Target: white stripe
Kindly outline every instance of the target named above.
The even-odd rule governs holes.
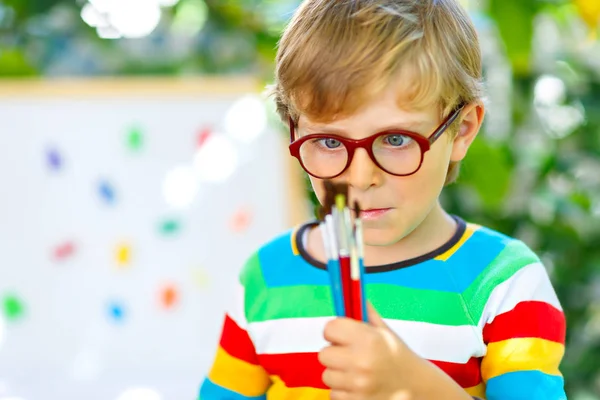
[[[465,363],[472,357],[482,357],[485,353],[485,347],[480,336],[476,332],[474,326],[448,326],[421,322],[394,320],[385,320],[386,324],[416,353],[425,359],[458,363]],[[332,319],[331,317],[321,317],[317,318],[296,318],[272,320],[261,322],[253,322],[249,324],[248,331],[253,340],[258,354],[312,353],[317,352],[327,346],[328,342],[324,339],[323,334],[326,323]]]
[[[486,323],[491,323],[496,316],[514,309],[519,302],[528,301],[540,301],[548,303],[559,310],[563,310],[562,309],[546,270],[542,263],[538,262],[527,265],[514,274],[511,278],[494,288],[487,302],[482,314],[478,326],[482,330]]]
[[[245,314],[245,299],[245,288],[240,282],[236,282],[230,302],[227,309],[227,313],[237,324],[240,328],[246,330],[248,325],[248,323]]]

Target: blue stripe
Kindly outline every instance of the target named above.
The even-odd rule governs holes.
[[[486,388],[486,400],[566,400],[567,398],[564,389],[564,379],[559,376],[548,375],[540,371],[535,371],[523,371],[513,372],[501,375],[488,380]]]
[[[244,396],[236,392],[229,390],[218,385],[214,383],[207,378],[204,382],[200,389],[199,396],[198,400],[266,400],[266,395],[251,397]]]
[[[291,235],[289,233],[276,239],[260,249],[258,255],[264,280],[267,287],[295,286],[296,285],[329,285],[330,281],[328,272],[317,268],[308,263],[300,256],[295,256],[292,251],[291,244]]]

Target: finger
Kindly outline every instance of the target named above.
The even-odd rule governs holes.
[[[352,388],[352,382],[347,372],[331,369],[327,369],[323,372],[322,377],[323,383],[333,391],[349,392]]]
[[[353,358],[355,358],[349,348],[347,347],[336,345],[332,345],[334,346],[329,346],[321,350],[318,355],[318,359],[321,364],[327,368],[331,369],[340,370],[347,370],[352,363]]]
[[[371,327],[361,322],[347,318],[336,318],[326,324],[324,332],[324,338],[331,343],[341,345],[350,345],[356,342],[357,339],[368,332]]]
[[[367,307],[368,319],[371,325],[377,327],[383,328],[383,327],[387,328],[387,325],[383,319],[377,311],[370,302],[367,302]]]
[[[350,392],[346,391],[336,390],[332,390],[330,393],[330,399],[333,400],[352,400],[353,396]]]

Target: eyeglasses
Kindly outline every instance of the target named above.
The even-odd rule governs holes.
[[[417,172],[423,163],[424,155],[430,149],[433,144],[459,116],[465,105],[461,103],[428,138],[413,132],[398,130],[387,131],[381,132],[360,140],[354,140],[335,135],[323,134],[310,134],[295,141],[295,124],[291,117],[289,121],[290,133],[290,154],[297,159],[304,170],[313,177],[321,179],[330,179],[338,176],[345,172],[351,163],[355,152],[359,148],[365,149],[374,163],[381,169],[389,174],[396,176],[408,176]]]

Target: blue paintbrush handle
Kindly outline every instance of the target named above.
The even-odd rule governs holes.
[[[360,283],[361,299],[362,304],[361,305],[362,309],[363,321],[368,323],[367,304],[367,295],[365,289],[365,270],[363,258],[359,258]]]
[[[331,292],[334,308],[336,316],[341,317],[346,315],[345,311],[343,294],[341,278],[340,265],[337,261],[330,260],[327,265],[328,272],[329,272]]]

